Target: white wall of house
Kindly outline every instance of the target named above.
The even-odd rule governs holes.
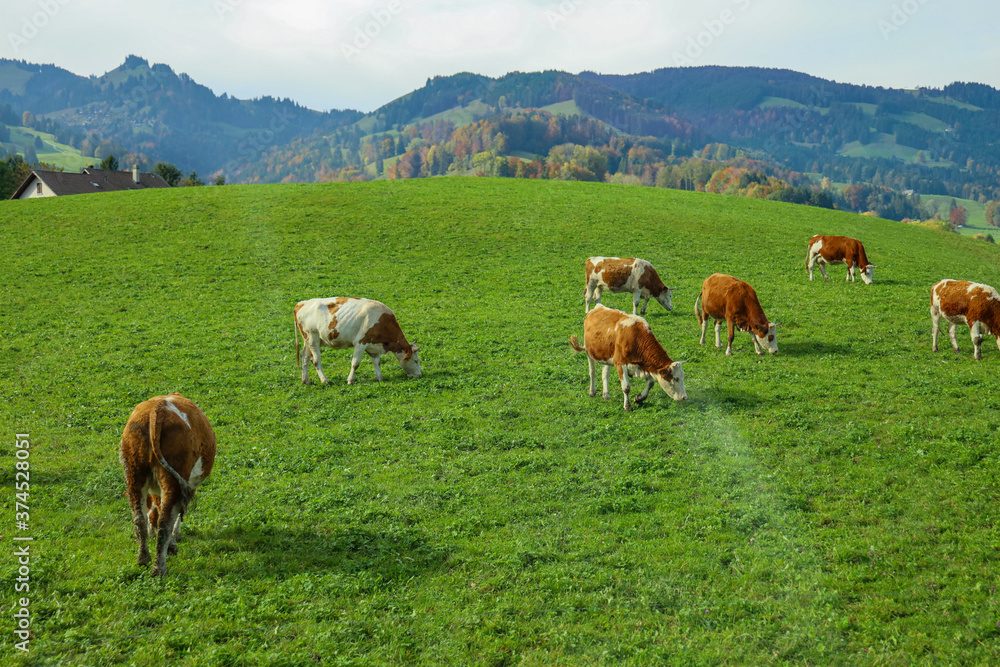
[[[53,197],[57,194],[36,177],[33,176],[30,181],[29,185],[18,199],[25,199],[41,197]]]

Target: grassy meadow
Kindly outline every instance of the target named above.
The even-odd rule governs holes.
[[[7,435],[0,457],[3,539],[32,535],[30,653],[21,655],[8,632],[0,651],[3,664],[379,665],[997,664],[1000,660],[1000,509],[999,498],[1000,354],[991,335],[974,363],[967,328],[959,329],[960,354],[930,352],[929,286],[945,276],[1000,285],[1000,250],[992,244],[858,215],[751,199],[604,184],[478,179],[434,179],[361,184],[232,186],[93,195],[0,204],[0,242],[8,248],[0,282],[0,413]],[[180,391],[202,407],[218,434],[217,465],[184,522],[185,537],[161,581],[139,566],[117,453],[121,429],[137,402],[171,391]],[[676,404],[658,389],[633,413],[624,413],[616,380],[609,401],[587,396],[587,361],[565,342],[583,329],[583,261],[590,255],[643,256],[675,290],[673,313],[652,302],[646,317],[672,359],[686,359],[688,402]],[[291,307],[300,299],[340,295],[373,297],[392,306],[409,340],[421,344],[423,378],[408,380],[390,355],[378,384],[369,359],[348,388],[349,352],[323,351],[330,386],[301,384],[295,358]],[[730,359],[712,345],[700,346],[693,305],[703,280],[717,270],[750,281],[778,331],[779,355],[757,358],[748,333],[738,333]],[[807,281],[806,240],[816,232],[859,237],[877,266],[874,285],[844,283],[845,267],[830,267],[830,283]],[[31,434],[30,529],[14,531],[14,433]],[[5,557],[0,582],[12,624],[18,563]],[[628,309],[630,295],[605,295],[604,305]]]

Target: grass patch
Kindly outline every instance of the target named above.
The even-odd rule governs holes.
[[[124,664],[182,659],[195,664],[816,664],[997,663],[998,404],[1000,353],[988,341],[979,364],[963,331],[961,354],[930,352],[929,287],[943,276],[1000,284],[1000,249],[961,237],[850,214],[742,198],[597,184],[479,179],[431,179],[354,184],[225,186],[10,202],[0,205],[0,240],[13,249],[3,267],[0,351],[0,415],[10,431],[32,433],[31,494],[33,653],[24,659],[6,642],[0,656],[9,663]],[[136,402],[175,389],[200,404],[218,432],[219,456],[163,582],[138,567],[116,451],[121,429]],[[587,364],[565,342],[582,328],[583,259],[596,254],[645,256],[676,291],[674,313],[652,305],[648,320],[669,353],[687,364],[688,403],[675,404],[660,392],[630,415],[614,400],[587,397]],[[381,385],[366,361],[353,388],[345,386],[349,354],[325,351],[330,387],[299,384],[290,310],[299,299],[337,294],[373,297],[391,305],[409,339],[421,343],[424,377],[412,381],[387,360]],[[704,278],[717,270],[751,281],[779,332],[780,355],[758,359],[746,334],[738,335],[733,358],[699,343],[692,305]],[[875,286],[843,283],[844,268],[830,268],[831,282],[809,282],[803,265],[806,241],[815,232],[859,237],[878,268]],[[0,447],[3,507],[12,516],[14,455]],[[0,564],[9,592],[17,575],[13,558]],[[606,305],[626,307],[627,295],[606,295]]]

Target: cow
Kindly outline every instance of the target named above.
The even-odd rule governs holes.
[[[353,348],[353,354],[347,384],[353,386],[357,370],[366,352],[372,357],[377,382],[383,381],[380,366],[380,356],[391,352],[396,356],[408,377],[417,378],[421,376],[418,345],[408,343],[391,309],[379,301],[355,297],[335,297],[304,300],[295,305],[293,314],[296,328],[301,336],[306,353],[300,356],[299,338],[296,334],[296,361],[301,363],[302,383],[309,384],[308,369],[311,358],[321,383],[329,383],[321,368],[320,349],[324,346],[336,349]]]
[[[601,304],[602,291],[617,293],[630,292],[633,296],[633,314],[645,315],[650,298],[654,298],[668,311],[672,311],[671,289],[663,284],[657,272],[649,262],[636,258],[620,258],[590,257],[585,264],[585,312],[589,312],[591,301]],[[638,310],[639,302],[644,299],[641,314]]]
[[[772,354],[778,353],[776,338],[776,324],[769,322],[760,304],[756,293],[750,285],[729,275],[716,273],[705,280],[701,292],[695,302],[695,313],[701,328],[700,344],[704,345],[709,317],[716,319],[715,332],[716,347],[721,349],[720,334],[721,321],[726,320],[728,335],[728,344],[725,355],[731,356],[735,330],[751,332],[755,350],[758,355],[763,355],[765,349]]]
[[[948,322],[948,333],[955,353],[960,349],[956,338],[957,324],[969,325],[971,338],[974,346],[974,359],[978,361],[983,357],[981,347],[984,336],[988,333],[997,337],[997,345],[1000,350],[1000,295],[997,290],[988,285],[966,281],[946,279],[935,284],[931,291],[930,313],[932,320],[932,350],[937,353],[940,321],[944,317]]]
[[[589,396],[596,397],[596,364],[602,364],[603,398],[610,399],[608,383],[612,364],[618,372],[624,397],[624,410],[628,411],[632,409],[629,401],[630,377],[645,378],[647,382],[643,391],[634,399],[636,406],[646,399],[653,384],[658,383],[665,393],[676,401],[687,400],[684,382],[683,361],[672,361],[653,334],[646,320],[634,314],[630,315],[618,310],[610,309],[599,304],[584,317],[584,339],[585,345],[581,346],[576,335],[571,336],[569,343],[576,352],[586,352],[588,356],[590,384]]]
[[[152,576],[163,576],[166,572],[166,554],[177,554],[177,543],[180,539],[181,521],[198,488],[211,473],[216,453],[216,436],[206,416],[193,402],[178,393],[154,397],[137,405],[129,417],[122,434],[119,456],[126,482],[126,494],[132,511],[134,536],[139,542],[138,563],[141,567],[151,561],[147,543],[149,524],[156,530],[156,558],[151,570]]]
[[[846,281],[856,282],[855,275],[856,269],[860,270],[862,281],[866,284],[873,284],[873,272],[876,267],[868,261],[863,244],[856,239],[840,236],[833,236],[815,235],[809,241],[807,251],[806,265],[808,269],[810,281],[813,281],[814,266],[818,263],[824,279],[829,282],[825,265],[844,262],[848,268]]]

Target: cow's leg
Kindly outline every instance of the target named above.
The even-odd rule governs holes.
[[[647,382],[643,390],[639,395],[635,397],[634,402],[637,405],[643,402],[647,398],[649,393],[656,381],[652,378],[647,378]]]
[[[585,313],[589,312],[591,300],[594,298],[594,287],[588,282],[585,288]]]
[[[301,358],[301,371],[302,375],[301,378],[303,384],[310,384],[308,373],[309,365],[312,355],[307,339],[304,339],[304,343]]]
[[[818,262],[819,267],[825,281],[829,283],[829,278],[827,274],[826,267],[826,263],[821,261],[822,262]]]
[[[624,409],[630,412],[632,408],[629,399],[630,383],[627,368],[623,365],[616,366],[621,382],[621,386],[624,397]]]
[[[595,306],[601,304],[601,300],[603,292],[600,286],[596,286],[593,291],[594,303]]]
[[[851,282],[855,282],[855,268],[853,264],[848,264],[848,269],[847,274],[846,281]]]
[[[602,398],[606,399],[610,399],[609,385],[610,371],[611,367],[608,365],[602,365],[602,379],[603,391]]]
[[[180,504],[179,491],[176,480],[170,479],[168,484],[165,478],[169,473],[164,472],[160,480],[161,491],[159,513],[159,524],[157,530],[156,558],[151,572],[152,576],[162,576],[166,574],[166,558],[168,549],[170,545],[175,522],[179,520],[180,510]]]
[[[380,370],[380,355],[372,355],[373,364],[375,371],[376,381],[380,382],[384,381]]]
[[[762,356],[764,352],[760,345],[755,334],[752,331],[750,332],[756,354]]]
[[[707,332],[708,324],[709,324],[707,316],[704,316],[700,322],[701,331],[700,344],[704,346]]]
[[[318,335],[311,335],[308,340],[308,350],[312,358],[312,361],[320,381],[324,384],[330,383],[329,381],[323,372],[321,362],[320,347],[321,347]]]
[[[715,325],[715,345],[718,349],[722,348],[720,335],[721,329],[721,320],[716,320]]]
[[[177,518],[171,530],[170,539],[167,550],[169,555],[176,555],[178,552],[178,548],[177,544],[181,541],[181,530],[182,518],[179,512]]]
[[[733,321],[727,319],[727,325],[728,343],[725,354],[728,356],[732,356],[732,346],[734,339],[735,333],[735,329]]]
[[[347,384],[354,385],[356,373],[362,361],[365,351],[365,346],[359,345],[354,348],[354,350],[351,361],[351,369],[347,380]]]
[[[648,295],[647,297],[645,297],[641,311],[641,315],[645,315],[648,305],[650,298]]]
[[[957,339],[957,324],[949,321],[948,329],[949,337],[951,341],[953,349],[956,353],[959,352],[959,347]]]
[[[974,359],[978,361],[982,359],[982,343],[984,337],[981,332],[981,323],[977,321],[970,326],[970,334],[974,348]]]
[[[633,315],[639,315],[639,304],[642,300],[641,295],[637,292],[633,294]],[[642,312],[644,315],[645,311],[645,307],[643,307]]]
[[[140,566],[150,563],[150,553],[148,547],[148,519],[145,505],[146,497],[142,485],[132,478],[126,478],[127,492],[130,507],[133,514],[133,533],[139,544],[137,561]]]
[[[930,313],[932,320],[932,352],[938,352],[938,341],[940,326],[940,314],[933,304],[930,308]],[[997,341],[1000,341],[999,337]]]
[[[588,353],[589,379],[589,397],[596,397],[596,361]]]
[[[810,253],[808,257],[807,264],[809,275],[809,280],[813,282],[814,274],[814,269],[816,262],[816,256]]]

